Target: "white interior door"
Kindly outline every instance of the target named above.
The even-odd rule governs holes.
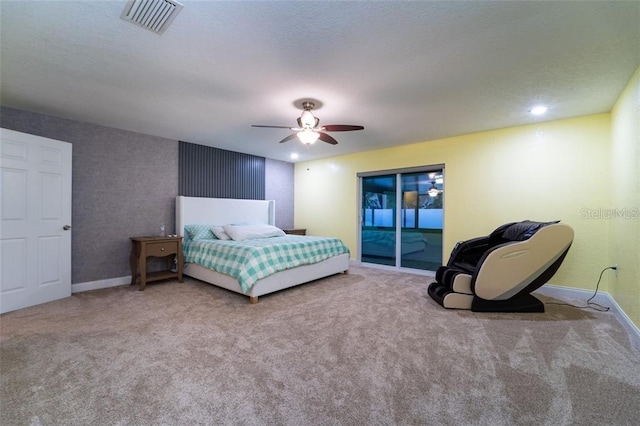
[[[70,143],[50,139],[0,128],[0,267],[0,313],[6,312],[71,296],[71,181],[72,147]]]

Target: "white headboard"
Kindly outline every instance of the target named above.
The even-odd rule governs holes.
[[[275,200],[253,200],[235,199],[192,197],[178,196],[176,199],[176,233],[181,236],[184,236],[184,226],[190,224],[202,224],[223,225],[235,223],[266,223],[271,225],[275,225]]]

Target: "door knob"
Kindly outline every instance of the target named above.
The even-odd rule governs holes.
[[[69,225],[65,225],[64,227],[63,225],[63,230],[67,231],[71,229],[71,226]]]

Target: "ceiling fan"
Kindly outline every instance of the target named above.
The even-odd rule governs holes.
[[[315,143],[318,139],[327,143],[334,145],[338,144],[336,139],[324,132],[333,132],[348,131],[363,130],[364,126],[354,125],[319,125],[319,118],[315,117],[311,111],[315,107],[315,103],[310,101],[304,101],[302,104],[303,111],[300,117],[297,119],[298,127],[263,125],[252,125],[252,127],[279,128],[284,128],[293,130],[297,133],[288,136],[279,142],[282,143],[292,140],[297,136],[302,143],[309,145]]]

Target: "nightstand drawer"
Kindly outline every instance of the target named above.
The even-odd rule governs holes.
[[[178,246],[177,242],[158,242],[156,243],[147,243],[145,249],[146,247],[146,255],[149,256],[161,257],[166,256],[172,254],[177,254]]]
[[[284,231],[286,234],[295,235],[306,235],[306,229],[303,229],[300,228],[296,229],[284,229]]]

